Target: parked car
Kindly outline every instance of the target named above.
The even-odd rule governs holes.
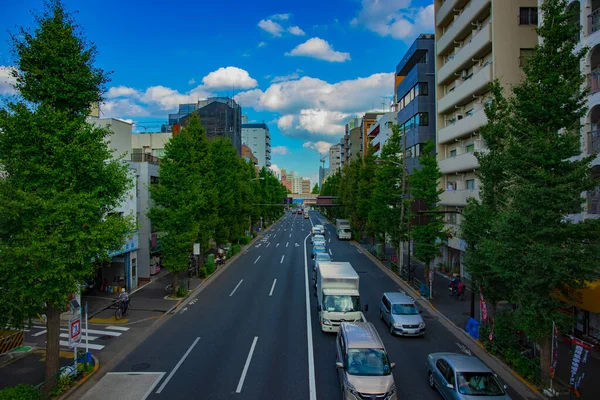
[[[383,294],[380,304],[380,317],[385,323],[389,325],[391,335],[397,334],[403,336],[421,336],[425,334],[426,327],[423,319],[412,298],[406,294],[401,292],[387,292]]]
[[[368,322],[341,322],[336,341],[336,365],[339,381],[341,385],[343,399],[376,399],[397,400],[396,387],[392,373],[395,364],[389,362],[386,351],[380,337],[372,323]]]
[[[475,357],[459,353],[442,352],[444,353],[432,353],[428,355],[426,365],[428,376],[428,382],[431,389],[438,390],[444,399],[451,400],[466,400],[480,398],[499,400],[511,400],[505,390],[506,386],[501,384],[492,370]]]
[[[327,253],[327,250],[324,244],[316,244],[312,246],[311,257],[313,259],[315,259],[315,255],[318,253]]]

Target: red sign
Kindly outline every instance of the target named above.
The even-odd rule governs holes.
[[[74,342],[79,340],[81,332],[81,323],[80,319],[76,319],[76,320],[71,321],[70,328],[70,339]]]
[[[480,286],[480,307],[481,321],[488,321],[488,312],[484,297],[482,292],[482,288]]]

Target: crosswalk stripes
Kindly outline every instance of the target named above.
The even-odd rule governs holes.
[[[89,343],[108,336],[111,337],[118,337],[130,329],[130,328],[118,326],[108,326],[103,329],[82,329],[81,342],[80,346],[84,346],[86,338],[87,336],[89,350],[102,350],[105,346],[101,344],[93,343]],[[34,325],[32,331],[36,329],[40,329],[40,331],[31,334],[32,337],[36,337],[41,336],[47,333],[46,326]],[[60,339],[68,339],[69,335],[68,328],[62,328],[61,326],[60,331]],[[62,347],[69,348],[69,344],[68,340],[60,340],[58,344]]]

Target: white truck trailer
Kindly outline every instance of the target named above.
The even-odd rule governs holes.
[[[350,240],[352,237],[350,222],[348,220],[344,219],[337,219],[336,222],[336,233],[339,240],[345,239]]]

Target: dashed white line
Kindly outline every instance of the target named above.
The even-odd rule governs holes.
[[[269,241],[266,246],[267,247],[269,247],[270,243]]]
[[[233,290],[229,296],[230,297],[234,294],[237,289],[241,284],[243,281],[243,279],[241,279],[239,283],[237,285]]]
[[[328,240],[329,244],[331,242],[331,238],[329,238]]]
[[[291,239],[292,234],[290,232],[289,236]]]
[[[256,260],[255,260],[254,264],[256,264],[259,260],[261,258],[260,254]]]
[[[332,255],[331,249],[330,248],[329,251],[331,257]]]
[[[276,249],[279,245],[279,244],[278,242],[276,245]]]
[[[164,388],[168,383],[172,377],[184,361],[195,346],[200,339],[200,337],[197,337],[190,347],[188,349],[181,359],[179,361],[171,372],[156,392],[157,394],[161,393]]]
[[[47,330],[43,330],[34,334],[31,335],[35,337],[45,334],[47,331]]]
[[[286,249],[288,247],[289,243],[290,242],[286,242]]]
[[[282,257],[280,263],[280,264],[283,263],[283,262],[285,255],[282,255]]]
[[[277,280],[278,279],[274,279],[274,281],[271,288],[269,295],[270,296],[272,296]]]
[[[236,393],[241,393],[244,381],[249,367],[254,350],[258,339],[257,335],[254,339],[251,347],[244,367],[236,390]]]

